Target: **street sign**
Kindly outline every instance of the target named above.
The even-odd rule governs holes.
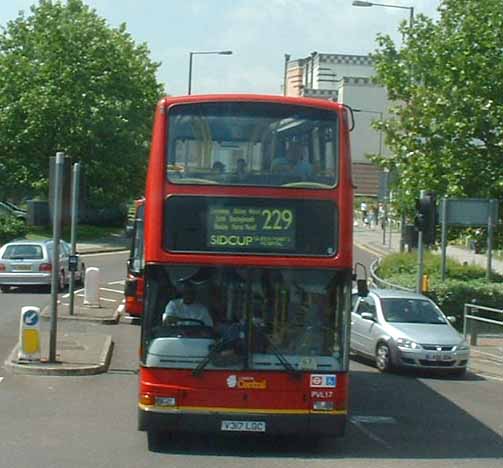
[[[498,217],[498,200],[482,199],[469,198],[463,199],[458,199],[444,198],[441,202],[446,204],[445,222],[449,225],[476,226],[487,226],[490,218],[494,227],[496,225]]]
[[[40,308],[33,306],[24,306],[21,311],[20,324],[19,344],[18,349],[18,361],[40,361]]]

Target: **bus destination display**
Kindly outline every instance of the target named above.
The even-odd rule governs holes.
[[[268,206],[208,206],[207,247],[218,250],[227,249],[248,251],[267,250],[277,250],[290,251],[295,250],[296,226],[295,211],[291,208]]]

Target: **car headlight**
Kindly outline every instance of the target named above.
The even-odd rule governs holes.
[[[457,345],[456,349],[459,351],[466,351],[470,349],[469,345],[466,340],[464,340],[459,344]]]
[[[398,347],[402,348],[413,349],[417,349],[415,350],[421,349],[421,346],[417,343],[411,340],[404,338],[399,338],[396,340]]]

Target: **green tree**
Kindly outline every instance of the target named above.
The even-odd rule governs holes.
[[[159,64],[151,61],[146,44],[137,45],[126,31],[125,23],[118,28],[112,28],[81,0],[54,1],[40,0],[27,17],[22,11],[15,20],[8,23],[0,34],[0,160],[1,196],[17,197],[36,194],[47,194],[49,166],[49,158],[60,150],[83,163],[88,193],[92,204],[99,205],[116,203],[140,194],[143,189],[152,118],[156,102],[163,92],[162,86],[155,80]]]
[[[440,8],[441,16],[437,23],[419,14],[412,29],[403,22],[401,29],[404,39],[403,47],[397,48],[389,36],[378,36],[378,49],[374,55],[377,82],[387,88],[391,100],[395,102],[390,120],[375,123],[375,127],[384,131],[387,145],[393,153],[388,160],[374,155],[373,159],[385,167],[394,168],[399,176],[396,180],[400,201],[410,208],[421,189],[435,190],[439,195],[503,198],[503,10],[500,0],[487,0],[482,3],[478,0],[443,0]]]

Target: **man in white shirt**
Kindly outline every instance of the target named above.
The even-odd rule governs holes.
[[[162,321],[164,325],[176,324],[176,323],[185,319],[196,320],[209,327],[213,327],[213,321],[206,307],[202,304],[195,301],[196,293],[194,287],[189,283],[183,283],[182,298],[171,300],[167,305],[164,312]],[[198,322],[186,323],[190,325],[198,325]]]

